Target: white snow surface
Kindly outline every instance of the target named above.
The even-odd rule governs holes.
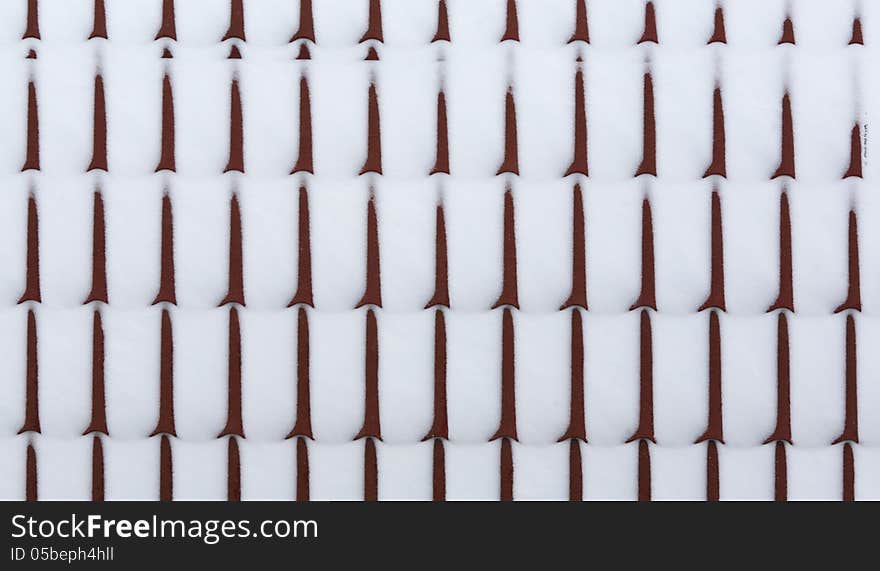
[[[160,60],[160,0],[106,0],[109,40],[86,40],[92,25],[92,0],[39,0],[41,40],[23,40],[26,0],[6,0],[0,20],[0,377],[0,499],[23,499],[27,443],[38,451],[40,499],[89,499],[92,437],[81,436],[91,416],[91,306],[82,306],[91,286],[92,194],[99,185],[105,201],[109,305],[101,308],[106,336],[106,393],[110,437],[104,437],[107,499],[155,499],[158,495],[159,438],[150,438],[158,413],[160,307],[150,305],[158,287],[161,195],[168,188],[174,207],[177,307],[171,307],[175,356],[175,498],[225,499],[226,442],[216,438],[226,421],[228,308],[217,308],[227,288],[229,199],[235,190],[241,203],[247,307],[241,309],[243,391],[242,498],[294,499],[296,478],[295,443],[286,439],[296,408],[296,309],[285,309],[297,281],[297,189],[308,185],[315,308],[310,310],[312,420],[316,441],[309,443],[312,499],[361,499],[363,491],[363,442],[352,442],[364,415],[364,309],[353,309],[364,288],[367,199],[374,188],[379,222],[383,307],[377,310],[380,353],[379,389],[383,441],[378,443],[379,499],[431,499],[431,442],[420,442],[432,423],[433,404],[433,312],[422,309],[434,286],[434,212],[442,198],[446,218],[449,262],[447,498],[496,499],[499,493],[499,442],[488,442],[500,422],[501,311],[490,309],[501,289],[503,194],[510,184],[515,202],[520,310],[515,312],[517,441],[513,445],[516,499],[568,499],[569,443],[557,441],[569,423],[570,316],[559,308],[571,289],[571,191],[576,181],[584,188],[589,311],[583,312],[587,444],[581,443],[585,499],[635,499],[637,443],[624,444],[639,423],[639,315],[628,310],[640,290],[641,200],[648,195],[653,208],[658,313],[652,314],[656,445],[651,444],[653,499],[703,499],[706,485],[706,446],[692,443],[705,430],[708,406],[708,312],[695,313],[710,289],[710,191],[717,186],[723,205],[727,312],[721,315],[725,444],[718,446],[722,499],[773,499],[773,445],[762,445],[776,421],[776,315],[764,313],[778,293],[779,195],[786,187],[791,206],[796,313],[788,315],[791,343],[791,411],[794,446],[787,446],[790,499],[840,499],[842,447],[830,445],[844,424],[844,315],[832,313],[847,291],[847,215],[854,208],[858,216],[863,312],[857,313],[859,444],[854,444],[856,497],[880,499],[880,311],[880,210],[871,118],[878,115],[880,2],[848,0],[736,0],[724,2],[728,45],[709,45],[715,0],[655,0],[660,44],[636,44],[645,21],[643,0],[588,0],[591,44],[566,44],[574,26],[573,0],[518,0],[521,41],[499,43],[505,20],[504,0],[448,0],[452,43],[430,43],[437,22],[435,0],[384,0],[380,62],[364,62],[367,0],[313,0],[317,41],[310,61],[295,61],[298,0],[245,0],[243,60],[226,60],[231,43],[219,43],[229,21],[227,0],[178,0],[173,60]],[[561,177],[571,160],[576,55],[584,57],[591,176]],[[26,313],[37,317],[41,434],[16,434],[24,421]],[[655,85],[658,177],[632,178],[642,154],[642,75],[649,64]],[[42,303],[15,305],[25,285],[27,201],[31,192],[38,202]],[[97,69],[103,74],[107,104],[109,172],[86,173],[92,146],[92,82]],[[161,80],[167,65],[175,91],[177,173],[155,173],[161,137]],[[288,175],[297,154],[300,74],[310,79],[315,175]],[[712,90],[716,80],[724,87],[728,179],[701,179],[712,150]],[[221,174],[229,154],[229,81],[237,73],[244,110],[245,174]],[[367,89],[372,74],[378,85],[384,174],[357,176],[366,154]],[[780,100],[787,85],[793,104],[797,180],[769,180],[779,161]],[[495,176],[504,146],[504,94],[509,81],[516,96],[520,176]],[[427,175],[434,161],[436,94],[441,82],[448,98],[451,175]],[[41,170],[23,172],[28,78],[34,78],[39,102]],[[863,179],[844,179],[853,122],[864,124]],[[776,45],[789,3],[798,44]],[[855,10],[860,12],[866,46],[847,46]]]

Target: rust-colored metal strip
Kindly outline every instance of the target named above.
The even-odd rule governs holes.
[[[362,427],[356,436],[355,440],[363,438],[382,440],[380,423],[378,378],[379,349],[376,315],[371,308],[366,311],[365,373],[365,398],[364,419]]]
[[[356,306],[358,308],[371,305],[382,308],[381,285],[381,272],[377,214],[375,204],[375,196],[371,193],[367,206],[366,266],[365,287],[364,294]]]
[[[519,175],[516,105],[512,86],[508,86],[505,98],[505,134],[504,157],[503,161],[496,174],[512,174]]]
[[[430,301],[426,304],[425,309],[440,306],[450,307],[450,299],[448,287],[447,235],[446,237],[445,215],[442,203],[437,205],[436,213],[435,234],[435,280],[434,293]]]
[[[723,444],[722,385],[721,336],[718,312],[713,310],[710,314],[709,321],[709,395],[707,428],[703,434],[697,439],[695,443],[714,440]]]
[[[572,250],[572,285],[570,295],[560,308],[561,311],[572,307],[580,307],[587,310],[586,271],[585,222],[582,192],[579,184],[575,184],[573,191],[572,216],[573,221]]]
[[[445,0],[439,0],[438,5],[438,14],[436,31],[431,41],[432,43],[438,41],[451,41],[451,37],[449,29],[447,5]]]
[[[380,59],[378,52],[375,47],[371,45],[368,49],[364,61],[379,61]]]
[[[573,33],[568,42],[569,44],[577,41],[590,42],[589,33],[588,18],[586,0],[575,0],[576,7],[575,28]]]
[[[851,38],[848,45],[864,45],[862,26],[861,20],[859,16],[856,16],[853,21]]]
[[[173,367],[173,341],[172,324],[169,311],[163,308],[161,319],[160,348],[160,368],[159,415],[157,424],[150,436],[161,435],[167,435],[176,436],[174,410]]]
[[[173,461],[172,450],[169,436],[163,433],[160,438],[159,500],[163,502],[169,502],[173,501]]]
[[[368,92],[368,122],[367,145],[367,155],[363,166],[359,174],[373,173],[382,175],[382,161],[381,138],[380,115],[378,103],[377,88],[375,82],[371,81]]]
[[[442,310],[438,309],[435,311],[434,330],[434,363],[433,422],[429,431],[423,439],[423,441],[435,438],[441,438],[448,439],[447,393],[446,380],[447,371],[446,336],[445,316]]]
[[[26,244],[27,245],[26,258],[26,280],[25,289],[22,295],[16,303],[20,304],[28,301],[41,303],[40,270],[39,241],[39,220],[37,203],[33,193],[28,198],[28,214]]]
[[[519,41],[519,29],[518,14],[516,0],[507,0],[506,7],[506,23],[504,33],[500,41],[503,42],[507,40],[511,40],[517,42]]]
[[[28,83],[28,101],[27,118],[26,141],[26,153],[25,162],[21,170],[24,172],[30,170],[40,170],[40,149],[39,126],[39,115],[36,88],[32,78]]]
[[[645,19],[644,30],[642,35],[637,43],[639,44],[651,42],[655,43],[659,43],[656,22],[656,16],[654,4],[650,0],[646,3],[645,10]]]
[[[157,40],[161,38],[168,38],[173,40],[177,40],[176,31],[176,25],[174,0],[163,0],[162,9],[162,17],[160,29],[159,29],[155,38]]]
[[[722,92],[720,86],[716,84],[713,94],[713,135],[712,160],[704,174],[704,179],[713,175],[726,178],[726,136],[723,103]]]
[[[708,44],[718,43],[727,44],[724,15],[722,7],[719,2],[715,9],[714,18],[714,25],[713,32],[708,42]]]
[[[234,192],[230,201],[230,236],[229,245],[228,288],[227,293],[218,306],[234,303],[245,307],[245,299],[243,269],[241,213],[237,196]]]
[[[782,126],[780,148],[781,157],[779,166],[773,175],[773,179],[784,176],[792,178],[796,178],[793,128],[790,94],[786,91],[783,96],[781,108]]]
[[[514,468],[511,439],[502,437],[500,451],[500,468],[499,472],[500,478],[500,501],[505,502],[513,502]]]
[[[576,502],[583,501],[583,474],[581,454],[579,440],[572,438],[569,442],[569,501]]]
[[[105,384],[104,343],[104,334],[101,313],[96,309],[93,314],[92,361],[91,416],[91,422],[82,435],[93,433],[102,433],[109,436],[106,415]]]
[[[87,171],[98,170],[108,171],[107,154],[107,132],[104,87],[102,75],[100,73],[95,75],[94,86],[93,140],[93,152],[91,162]]]
[[[296,468],[297,472],[296,479],[296,501],[310,501],[310,477],[309,468],[308,445],[305,438],[297,438],[296,451]]]
[[[638,441],[638,502],[650,502],[652,498],[651,465],[650,450],[649,445],[647,440],[643,439]]]
[[[312,0],[300,0],[299,23],[297,32],[291,37],[290,42],[294,42],[298,40],[309,40],[314,43],[316,41],[314,23],[312,4]]]
[[[300,307],[298,311],[297,338],[297,394],[296,417],[294,426],[287,438],[299,436],[313,439],[310,411],[310,346],[308,313],[304,307]]]
[[[363,500],[366,502],[374,502],[378,501],[378,471],[376,447],[373,438],[366,438],[364,445],[364,483]]]
[[[231,84],[230,127],[229,160],[223,172],[245,172],[243,152],[243,121],[242,106],[238,79],[234,76]]]
[[[441,173],[450,174],[450,169],[448,139],[447,112],[445,92],[442,88],[438,93],[437,98],[437,120],[436,143],[436,154],[435,163],[430,173],[431,175]]]
[[[845,384],[845,410],[844,429],[840,436],[834,440],[832,444],[848,442],[859,443],[857,389],[857,350],[855,320],[852,314],[847,314],[846,319]]]
[[[645,174],[657,176],[656,159],[656,134],[654,100],[654,95],[652,73],[649,71],[644,74],[643,97],[643,158],[634,176],[639,176]]]
[[[441,502],[446,501],[446,481],[445,458],[445,449],[443,440],[436,437],[433,442],[432,475],[432,494],[434,502]]]
[[[711,197],[711,268],[710,291],[706,300],[698,309],[698,311],[713,308],[726,311],[724,284],[724,265],[723,242],[722,215],[720,197],[718,191],[714,190]]]
[[[299,133],[299,140],[298,157],[291,173],[306,172],[314,175],[313,156],[313,147],[311,113],[311,105],[310,90],[307,76],[303,74],[300,79]]]
[[[29,432],[40,433],[41,429],[39,413],[38,364],[38,338],[35,314],[33,310],[29,310],[27,317],[26,350],[26,379],[25,402],[25,418],[22,426],[17,434]]]
[[[777,441],[775,447],[774,476],[774,500],[777,502],[786,502],[788,498],[787,485],[787,457],[785,445],[784,441]]]
[[[768,313],[781,308],[794,312],[794,300],[793,287],[791,222],[787,193],[784,189],[780,198],[780,206],[779,241],[780,247],[779,270],[779,292],[776,300],[768,309]]]
[[[93,228],[92,251],[92,284],[90,292],[83,304],[97,301],[109,304],[107,289],[106,270],[105,226],[104,205],[101,192],[96,190],[93,196]]]
[[[626,442],[628,443],[639,440],[647,440],[656,443],[654,432],[653,399],[653,365],[652,332],[650,314],[648,310],[642,309],[640,317],[640,385],[639,408],[639,424],[635,432]]]
[[[173,95],[171,80],[167,72],[163,76],[162,103],[161,150],[160,159],[156,168],[156,172],[167,170],[176,173],[175,143],[175,121]],[[166,49],[167,55],[171,57],[170,51]]]
[[[308,198],[308,192],[305,186],[300,186],[299,193],[298,224],[298,271],[297,290],[287,307],[291,307],[300,304],[314,307],[312,287],[311,252],[310,225],[310,216]]]
[[[98,434],[94,434],[92,442],[92,464],[91,487],[91,502],[103,502],[105,499],[105,492],[104,457],[102,439]]]
[[[38,0],[27,0],[26,24],[26,28],[22,38],[23,39],[31,38],[41,40],[39,25],[39,15]]]
[[[848,220],[848,293],[845,301],[835,309],[834,313],[838,313],[849,310],[857,311],[861,311],[860,278],[859,249],[858,236],[857,217],[854,210],[850,210]]]
[[[358,42],[360,43],[371,40],[382,42],[384,41],[383,32],[381,8],[381,4],[380,0],[369,0],[368,25],[366,30]]]
[[[26,450],[26,470],[25,499],[29,502],[34,502],[38,501],[38,477],[36,452],[32,443],[29,443]]]
[[[853,127],[851,133],[851,144],[850,163],[848,168],[843,177],[844,178],[854,177],[858,178],[862,178],[862,146],[861,139],[860,126],[857,122]]]
[[[706,480],[707,484],[706,495],[707,502],[718,502],[720,498],[720,483],[719,464],[717,444],[715,440],[709,440],[707,444]]]
[[[582,318],[579,310],[576,308],[571,311],[570,392],[570,419],[568,427],[563,435],[559,438],[559,442],[570,439],[577,439],[587,441],[585,425],[584,390],[584,355]]]
[[[161,230],[160,275],[160,283],[159,290],[152,304],[168,303],[176,306],[175,268],[174,259],[173,214],[170,197],[167,192],[163,195],[162,204]]]
[[[244,10],[242,0],[230,0],[230,16],[228,28],[221,40],[222,41],[235,38],[245,42],[246,38],[244,24]]]
[[[506,306],[503,310],[502,325],[502,352],[501,375],[501,415],[499,427],[490,440],[503,439],[517,440],[515,389],[515,337],[513,317],[511,309]]]
[[[789,44],[796,44],[793,23],[791,18],[788,14],[783,22],[782,33],[778,45]]]
[[[780,310],[777,320],[777,392],[776,423],[774,431],[764,442],[766,444],[774,442],[783,441],[793,444],[791,429],[790,394],[789,334],[786,313]]]
[[[641,266],[641,288],[639,296],[629,309],[634,310],[640,308],[649,308],[657,310],[655,287],[654,254],[653,227],[651,206],[647,196],[642,203],[642,230],[641,243],[642,247]]]
[[[104,0],[94,0],[94,6],[93,27],[88,39],[97,38],[101,38],[108,39],[106,24],[105,4]]]
[[[582,67],[578,65],[575,77],[574,88],[574,119],[573,159],[564,176],[569,176],[573,174],[589,175],[588,156],[587,125],[584,80]]]
[[[238,312],[235,306],[231,306],[229,314],[228,337],[228,377],[227,400],[227,421],[224,428],[217,438],[234,435],[244,438],[242,414],[241,343],[240,326]]]
[[[512,189],[508,186],[504,195],[503,232],[503,267],[502,290],[492,309],[507,306],[519,309],[518,296],[517,262],[515,224],[515,213]]]
[[[227,460],[227,502],[241,502],[241,475],[240,454],[238,442],[235,436],[228,437]]]
[[[842,500],[845,502],[855,502],[855,480],[854,457],[852,445],[850,442],[846,442],[843,447],[843,464],[842,468],[843,486]]]

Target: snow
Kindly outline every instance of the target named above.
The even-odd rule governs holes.
[[[92,194],[99,187],[105,202],[109,306],[103,308],[109,436],[104,438],[108,499],[158,497],[158,438],[148,438],[158,420],[160,308],[150,306],[158,288],[161,198],[166,190],[173,199],[177,305],[171,308],[175,356],[175,495],[180,498],[224,499],[227,443],[216,439],[226,420],[228,308],[216,308],[227,288],[230,199],[235,192],[241,204],[246,308],[242,308],[243,498],[290,499],[295,495],[295,442],[285,440],[296,411],[296,309],[285,309],[297,286],[299,186],[308,186],[315,305],[308,310],[311,339],[311,411],[316,442],[309,442],[312,498],[360,499],[363,489],[363,442],[350,442],[363,423],[365,309],[353,309],[364,288],[367,202],[373,192],[378,213],[384,308],[378,309],[381,442],[377,443],[380,499],[431,499],[431,443],[419,442],[431,426],[433,409],[433,311],[423,310],[434,288],[434,217],[438,202],[445,206],[449,261],[447,494],[450,500],[498,498],[499,444],[486,442],[500,423],[501,312],[489,310],[501,289],[503,195],[509,185],[515,203],[520,311],[515,311],[518,444],[514,442],[515,498],[564,500],[568,495],[568,443],[558,443],[569,415],[569,314],[557,310],[571,290],[571,188],[577,181],[585,193],[588,312],[584,312],[586,444],[581,444],[585,499],[635,499],[637,444],[624,444],[638,424],[639,315],[628,310],[640,290],[642,198],[652,200],[658,313],[652,312],[656,445],[651,444],[654,499],[701,499],[705,493],[705,444],[691,444],[705,429],[708,404],[708,315],[695,313],[710,289],[710,193],[717,188],[723,211],[727,313],[721,316],[725,445],[718,445],[722,499],[772,499],[774,446],[761,446],[776,424],[776,317],[764,313],[778,293],[779,195],[784,188],[790,200],[796,313],[787,315],[791,338],[791,409],[794,446],[786,446],[791,499],[840,498],[841,449],[830,445],[844,423],[844,315],[831,315],[847,292],[847,215],[852,207],[858,214],[863,313],[856,315],[860,444],[855,445],[856,497],[880,497],[876,475],[880,469],[880,361],[873,350],[880,334],[880,226],[870,117],[877,114],[879,9],[877,2],[792,0],[797,46],[777,46],[787,3],[783,0],[725,0],[727,44],[707,46],[715,4],[707,0],[655,0],[660,45],[634,45],[643,29],[643,0],[588,0],[591,45],[569,45],[575,3],[565,0],[518,0],[521,42],[498,43],[504,27],[505,0],[448,0],[453,43],[431,44],[437,9],[432,0],[384,0],[385,39],[378,63],[363,63],[367,1],[313,0],[318,43],[309,62],[294,61],[298,3],[284,0],[246,0],[244,60],[226,60],[231,42],[219,43],[229,20],[226,0],[177,1],[177,42],[153,41],[160,19],[160,0],[106,0],[109,40],[88,40],[93,9],[90,0],[40,0],[40,40],[22,40],[26,1],[6,2],[0,26],[0,244],[0,383],[0,498],[23,498],[26,444],[38,450],[40,499],[89,498],[91,437],[81,436],[91,417],[91,307],[81,306],[91,287]],[[591,177],[561,177],[571,160],[574,60],[584,57]],[[16,435],[24,419],[26,313],[33,309],[38,326],[41,434]],[[25,283],[27,197],[32,191],[39,207],[42,304],[15,305]],[[649,68],[654,79],[659,177],[632,178],[642,153],[642,74]],[[98,69],[105,80],[109,173],[84,173],[91,157],[93,79]],[[154,173],[160,149],[161,80],[167,70],[174,85],[177,173]],[[728,180],[701,179],[711,157],[712,90],[717,80],[724,91]],[[383,175],[358,176],[366,151],[367,90],[372,77],[377,83],[382,124]],[[298,153],[300,75],[305,74],[311,90],[315,175],[288,175]],[[798,180],[769,181],[779,161],[780,103],[786,88],[792,99]],[[246,174],[221,173],[228,159],[230,80],[241,83]],[[516,96],[520,176],[495,176],[504,151],[504,95],[510,83]],[[23,172],[28,78],[36,82],[40,112],[41,172]],[[436,94],[441,85],[447,94],[451,175],[426,176],[434,161]],[[864,178],[843,180],[853,122],[865,125]],[[867,46],[847,46],[857,6]],[[167,43],[175,59],[158,58]]]

